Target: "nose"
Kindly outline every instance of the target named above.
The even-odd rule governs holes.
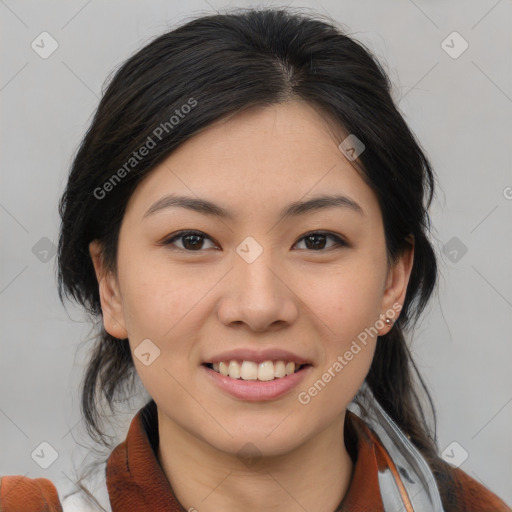
[[[227,278],[218,310],[219,319],[226,325],[245,325],[252,331],[259,332],[271,330],[277,330],[293,323],[298,316],[299,304],[298,298],[288,275],[282,267],[273,263],[268,251],[264,251],[255,261],[249,263],[239,256],[235,256],[234,267]]]

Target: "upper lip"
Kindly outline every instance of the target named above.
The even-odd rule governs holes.
[[[266,361],[279,361],[294,362],[298,364],[311,364],[310,361],[292,352],[277,348],[268,348],[266,349],[234,349],[220,353],[206,360],[205,363],[219,363],[225,361],[237,360],[238,361],[252,361],[258,363]]]

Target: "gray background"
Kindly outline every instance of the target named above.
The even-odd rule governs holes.
[[[348,1],[288,2],[293,7],[307,7],[336,18],[350,34],[369,46],[380,58],[394,83],[398,105],[429,155],[440,182],[432,214],[442,274],[438,292],[412,340],[412,348],[437,406],[439,446],[458,462],[469,453],[461,468],[512,504],[512,444],[510,437],[512,418],[511,336],[512,298],[512,183],[511,160],[512,68],[511,50],[512,2],[508,0],[462,1],[378,0]],[[71,464],[86,454],[87,438],[80,423],[77,389],[87,355],[90,325],[82,312],[70,305],[64,310],[56,294],[54,245],[57,241],[59,223],[57,206],[72,156],[91,119],[107,75],[142,45],[182,20],[231,6],[262,5],[248,2],[228,3],[219,0],[179,2],[173,1],[26,1],[0,0],[1,66],[0,87],[1,121],[1,154],[0,221],[2,240],[0,267],[0,473],[49,478],[60,486],[70,486]],[[45,60],[30,47],[45,30],[58,42],[58,49]],[[46,440],[59,456],[47,470],[35,463],[51,462],[51,450],[38,446]],[[459,56],[462,40],[446,37],[456,30],[470,46]],[[133,409],[119,420],[122,439]]]

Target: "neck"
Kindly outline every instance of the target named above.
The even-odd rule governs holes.
[[[307,509],[322,512],[332,512],[340,503],[347,491],[352,475],[353,464],[344,443],[344,427],[345,413],[336,419],[325,429],[290,452],[279,456],[263,456],[250,459],[218,450],[207,443],[193,436],[159,411],[158,417],[159,431],[158,458],[178,500],[188,510],[196,510],[201,512],[234,511],[302,512]]]

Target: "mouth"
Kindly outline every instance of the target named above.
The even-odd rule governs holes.
[[[276,360],[275,361],[269,360],[258,363],[253,361],[228,360],[217,363],[203,363],[204,366],[223,376],[233,380],[256,381],[265,382],[278,380],[303,371],[312,365],[308,363],[297,363],[292,361]]]

